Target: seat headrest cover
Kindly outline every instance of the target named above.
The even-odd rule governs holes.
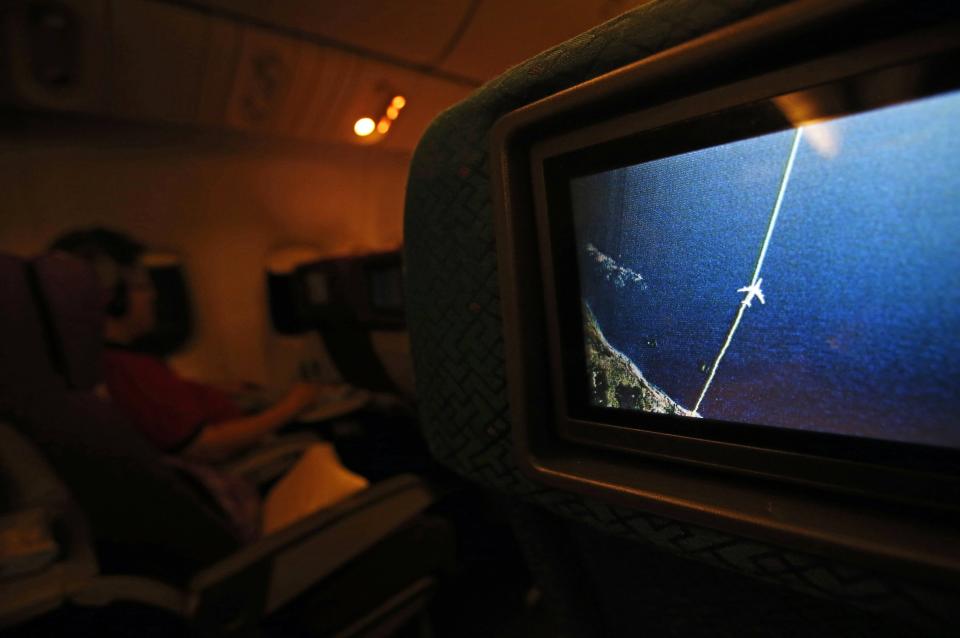
[[[59,352],[61,371],[70,387],[82,390],[92,389],[102,378],[102,364],[105,294],[93,269],[86,261],[61,252],[52,252],[34,259],[33,266],[45,306],[54,334],[50,337],[58,341],[54,346]]]
[[[60,384],[49,362],[48,350],[40,317],[35,307],[34,300],[26,274],[26,264],[21,258],[0,253],[0,395],[7,398],[13,393]]]
[[[75,361],[68,367],[77,380],[93,379],[89,347],[102,348],[97,315],[99,286],[92,272],[74,259],[48,256],[39,260],[29,275],[25,260],[0,254],[0,411],[13,417],[13,425],[37,447],[71,491],[89,520],[96,540],[117,547],[130,547],[143,554],[164,556],[157,571],[162,577],[184,582],[194,571],[220,559],[238,547],[238,541],[224,518],[162,461],[161,455],[123,418],[114,405],[90,392],[68,391],[62,377],[53,368],[44,333],[64,331],[63,359]],[[38,295],[48,307],[46,322],[34,304]]]

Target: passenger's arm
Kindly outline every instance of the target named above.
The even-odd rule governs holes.
[[[196,438],[184,451],[184,455],[199,460],[211,462],[221,461],[242,450],[253,446],[265,436],[279,428],[316,402],[319,389],[314,383],[297,383],[280,401],[260,413],[210,424],[204,427]]]

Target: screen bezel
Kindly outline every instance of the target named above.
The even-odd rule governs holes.
[[[624,124],[649,128],[879,68],[958,49],[960,26],[955,18],[912,13],[910,6],[841,0],[801,0],[748,18],[523,106],[501,117],[490,132],[490,173],[504,358],[514,462],[535,491],[550,488],[629,509],[697,524],[843,561],[878,567],[890,574],[955,584],[960,573],[958,482],[956,477],[895,467],[642,431],[609,424],[586,433],[561,435],[559,423],[565,407],[551,376],[560,367],[548,333],[556,330],[556,309],[547,307],[557,283],[547,275],[541,222],[535,214],[542,183],[532,162],[533,150],[561,152],[624,136]],[[585,122],[600,122],[589,139],[575,139]]]
[[[364,298],[361,304],[360,320],[380,329],[402,329],[405,325],[405,295],[403,276],[402,251],[372,254],[362,258],[360,267],[362,271]],[[373,294],[373,279],[378,272],[395,270],[399,276],[401,305],[389,305],[381,306],[374,303]]]
[[[346,260],[341,257],[331,259],[322,259],[297,266],[292,275],[296,291],[296,301],[303,325],[311,330],[318,322],[331,321],[341,321],[350,318],[354,313],[346,294],[349,287],[343,281],[345,270],[344,264]],[[310,301],[310,286],[307,280],[311,277],[323,277],[327,300],[315,303]]]
[[[702,522],[733,527],[775,538],[818,539],[876,555],[878,544],[866,551],[864,539],[880,527],[902,525],[906,518],[881,514],[888,506],[956,513],[960,496],[954,452],[921,446],[915,447],[916,461],[903,462],[904,444],[871,441],[838,435],[828,435],[832,449],[825,451],[808,432],[792,433],[763,426],[749,426],[723,441],[677,432],[673,421],[669,429],[623,427],[615,418],[646,419],[653,415],[631,413],[605,421],[571,418],[566,393],[571,366],[563,361],[564,348],[582,354],[582,339],[563,341],[563,315],[580,329],[579,294],[566,297],[576,300],[576,314],[561,313],[551,242],[553,218],[547,213],[547,190],[543,169],[551,159],[602,143],[611,143],[699,117],[744,107],[773,97],[882,70],[957,55],[956,24],[881,40],[874,34],[852,43],[849,26],[837,18],[832,49],[817,42],[817,59],[803,45],[810,24],[823,25],[834,7],[820,3],[820,12],[788,8],[732,27],[532,104],[502,118],[493,131],[492,164],[506,361],[516,457],[521,470],[538,482]],[[932,82],[922,90],[901,90],[894,96],[880,95],[875,107],[943,90]],[[793,492],[811,487],[835,493],[856,516],[837,519],[823,492]],[[916,538],[928,530],[918,519],[902,537]],[[905,547],[876,538],[887,554],[905,551]],[[834,115],[868,109],[866,102],[832,111]],[[767,55],[754,67],[742,65],[764,47]],[[927,546],[943,542],[944,537],[934,534]],[[584,127],[581,122],[601,120],[600,124]],[[942,67],[932,77],[945,77]],[[779,441],[764,441],[772,433]]]
[[[561,436],[572,441],[634,448],[641,452],[805,482],[817,475],[817,482],[832,487],[850,487],[934,502],[955,501],[956,493],[934,494],[905,485],[902,474],[884,481],[877,469],[881,467],[957,477],[960,466],[960,450],[838,434],[628,411],[590,405],[585,363],[583,321],[570,195],[570,179],[791,128],[791,122],[775,102],[805,104],[805,120],[822,121],[929,96],[960,87],[960,73],[941,70],[960,68],[960,56],[954,51],[823,82],[809,88],[777,94],[728,108],[648,127],[661,114],[655,111],[630,121],[619,121],[585,129],[534,146],[531,159],[536,188],[536,212],[544,248],[543,264],[546,282],[563,282],[563,286],[546,284],[547,315],[554,318],[549,327],[555,394],[561,404],[556,425]],[[895,91],[872,95],[860,87],[890,86],[890,81],[905,77],[920,79]],[[585,146],[581,143],[612,129],[619,129],[622,136]],[[844,461],[875,466],[869,478],[861,478],[862,469],[828,461]],[[816,457],[816,463],[804,462],[808,457]]]

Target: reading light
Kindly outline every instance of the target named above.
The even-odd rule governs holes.
[[[366,137],[375,131],[376,125],[373,119],[368,117],[364,117],[357,120],[354,125],[354,131],[357,136]]]
[[[380,141],[384,135],[386,135],[395,121],[399,118],[400,112],[406,105],[406,98],[401,95],[394,95],[386,105],[382,115],[377,119],[366,117],[357,120],[354,125],[354,131],[357,136],[365,139],[364,143],[375,143]]]

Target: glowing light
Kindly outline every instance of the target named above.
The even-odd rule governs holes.
[[[391,106],[398,110],[403,109],[406,104],[406,99],[402,96],[398,95],[393,98],[391,102]]]
[[[357,136],[366,137],[375,131],[376,125],[373,119],[368,117],[364,117],[357,120],[354,125],[354,131]]]
[[[386,113],[386,117],[391,120],[396,120],[399,115],[399,110],[392,105],[387,108]]]
[[[383,134],[387,133],[390,127],[391,123],[388,119],[382,118],[376,126],[376,130],[380,133]]]
[[[834,123],[821,123],[805,129],[806,139],[816,152],[825,159],[832,159],[838,156],[842,148],[842,140],[839,129]]]

